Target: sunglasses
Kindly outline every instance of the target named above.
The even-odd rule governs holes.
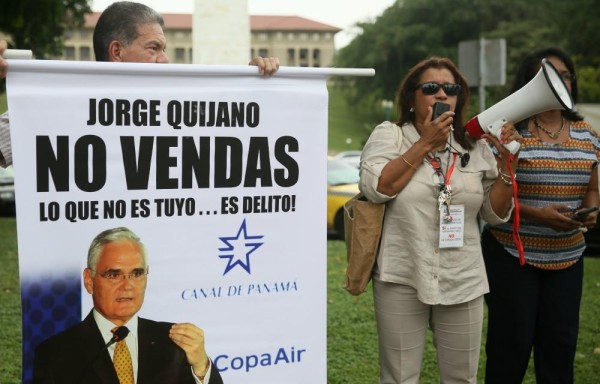
[[[426,82],[424,83],[417,84],[416,89],[420,88],[424,95],[435,95],[442,87],[446,95],[451,96],[457,96],[461,89],[461,84],[447,83],[442,84],[434,82]]]
[[[576,79],[576,75],[569,72],[562,72],[564,73],[560,73],[560,77],[562,78],[564,82],[572,82]]]

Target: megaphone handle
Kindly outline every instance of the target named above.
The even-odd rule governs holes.
[[[519,151],[520,147],[520,143],[516,141],[511,141],[510,143],[504,144],[505,148],[507,148],[510,152],[510,153],[514,155],[515,154]]]
[[[500,139],[502,127],[507,121],[504,117],[497,120],[488,126],[488,132],[492,134],[497,138]],[[510,152],[512,155],[516,154],[520,148],[520,143],[516,142],[517,141],[513,141],[504,145]]]

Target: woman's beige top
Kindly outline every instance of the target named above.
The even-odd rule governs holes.
[[[416,288],[419,300],[427,304],[456,304],[471,300],[489,291],[480,242],[480,228],[478,217],[492,224],[507,222],[513,209],[503,218],[498,217],[490,207],[489,192],[498,174],[496,160],[486,141],[478,140],[470,151],[470,161],[466,167],[462,167],[458,158],[450,180],[452,188],[452,205],[465,205],[464,244],[461,248],[439,248],[439,213],[438,209],[439,179],[433,168],[426,160],[421,164],[414,164],[418,168],[411,180],[401,192],[394,196],[386,196],[376,191],[378,180],[385,165],[408,150],[420,137],[412,123],[402,126],[402,146],[398,146],[399,126],[389,122],[384,122],[375,128],[363,150],[361,160],[360,189],[371,202],[386,203],[386,208],[382,238],[374,275],[381,281],[407,285]],[[452,155],[448,156],[448,150],[434,154],[441,159],[443,172],[448,169],[448,160],[452,161]],[[452,145],[460,154],[468,151],[453,141]]]

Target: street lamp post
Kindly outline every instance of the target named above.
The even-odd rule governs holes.
[[[385,120],[387,121],[391,120],[392,114],[392,110],[394,105],[393,101],[389,100],[382,100],[382,106],[384,113]]]

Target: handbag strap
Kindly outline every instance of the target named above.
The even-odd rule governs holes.
[[[397,140],[399,151],[402,147],[403,137],[403,132],[402,127],[394,123],[394,125],[398,128],[396,129],[397,133]]]

